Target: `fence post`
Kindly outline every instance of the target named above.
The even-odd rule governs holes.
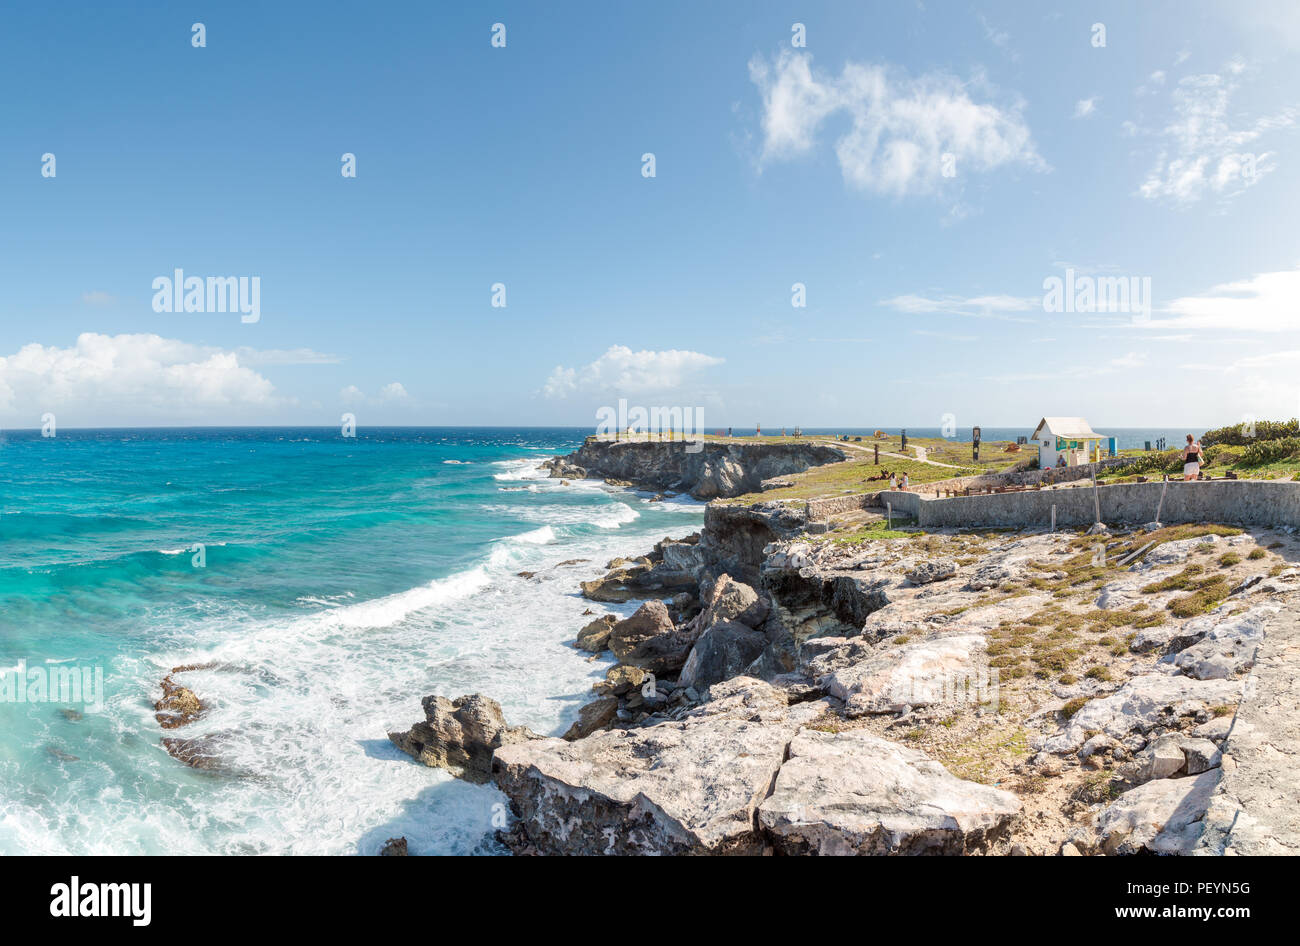
[[[1056,504],[1051,504],[1051,521],[1050,532],[1054,534],[1056,527],[1056,516],[1057,508]]]
[[[892,503],[887,502],[886,506],[887,510],[887,530],[892,530]]]

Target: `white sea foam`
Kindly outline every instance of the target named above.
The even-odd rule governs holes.
[[[698,523],[655,507],[617,501],[584,509],[588,521],[624,522],[622,528],[574,535],[553,520],[493,543],[478,562],[424,585],[365,602],[316,597],[296,618],[257,616],[239,606],[176,624],[172,641],[150,655],[123,660],[108,683],[107,711],[75,724],[45,713],[31,737],[37,754],[45,744],[62,745],[83,759],[42,758],[36,777],[0,756],[0,786],[25,786],[21,791],[0,788],[0,852],[96,854],[109,853],[376,853],[388,837],[406,836],[413,853],[490,852],[493,821],[506,799],[491,786],[471,785],[409,760],[386,739],[389,726],[406,728],[421,717],[420,697],[483,692],[501,701],[508,720],[544,733],[563,732],[609,664],[568,647],[590,604],[575,594],[577,581],[597,576],[607,558],[644,552],[650,541],[691,531]],[[210,739],[226,774],[197,776],[161,749],[151,707],[162,675],[182,663],[214,666],[178,675],[209,707],[203,719],[165,735]],[[86,804],[51,806],[43,800],[63,790],[70,778],[85,783]],[[599,607],[629,615],[638,602]],[[580,557],[592,561],[557,569],[559,561]],[[514,574],[525,569],[546,580],[529,581]]]

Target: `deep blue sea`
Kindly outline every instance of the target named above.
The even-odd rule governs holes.
[[[564,731],[609,665],[569,646],[590,604],[577,596],[578,581],[597,576],[610,557],[644,552],[659,538],[689,534],[702,524],[703,506],[689,501],[649,502],[649,497],[587,481],[565,485],[536,471],[540,459],[577,447],[585,430],[360,428],[353,440],[332,429],[61,430],[49,440],[34,432],[0,434],[0,671],[100,668],[105,683],[102,707],[63,702],[0,702],[0,853],[376,853],[388,837],[406,836],[413,854],[497,852],[491,833],[504,796],[415,763],[388,743],[385,732],[421,719],[420,697],[484,692],[502,702],[508,721],[554,735]],[[153,718],[162,678],[173,666],[211,665],[176,677],[208,704],[202,720],[166,733]],[[163,735],[206,739],[222,765],[219,771],[199,771],[176,760],[161,746]]]

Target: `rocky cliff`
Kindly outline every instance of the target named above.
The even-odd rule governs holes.
[[[591,477],[614,480],[648,490],[685,492],[698,499],[726,498],[758,491],[764,480],[804,472],[810,467],[845,460],[846,456],[841,450],[824,445],[804,443],[731,443],[713,440],[699,443],[644,441],[608,441],[589,437],[578,451],[548,463],[553,476],[572,478]]]
[[[1077,854],[1291,852],[1300,848],[1300,832],[1284,798],[1300,715],[1293,698],[1300,623],[1300,545],[1294,530],[1195,525],[1107,534],[934,532],[874,538],[849,531],[809,536],[802,508],[779,503],[713,504],[699,536],[659,542],[646,557],[610,562],[606,577],[582,584],[589,601],[645,601],[630,618],[607,613],[578,631],[575,646],[617,660],[564,738],[544,738],[509,728],[499,714],[474,726],[442,724],[433,712],[492,702],[425,700],[427,722],[391,737],[420,761],[490,777],[506,795],[517,820],[499,839],[517,853],[794,854]],[[601,469],[657,488],[681,473],[669,444],[655,446],[653,482],[615,463]],[[587,454],[603,463],[618,452],[602,445]]]

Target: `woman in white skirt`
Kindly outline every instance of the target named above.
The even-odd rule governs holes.
[[[1183,451],[1183,469],[1184,481],[1190,481],[1198,478],[1203,455],[1200,443],[1194,439],[1193,435],[1187,434],[1187,445]]]

